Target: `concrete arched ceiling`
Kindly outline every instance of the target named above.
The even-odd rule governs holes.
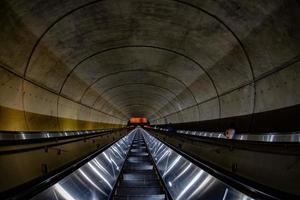
[[[237,64],[237,68],[246,68],[244,73],[237,73],[236,79],[241,78],[240,83],[236,80],[232,83],[219,84],[220,92],[224,86],[233,87],[249,80],[249,67],[241,49],[233,35],[219,22],[207,14],[188,6],[178,7],[178,2],[173,2],[176,9],[168,9],[169,13],[162,16],[159,9],[151,9],[156,6],[164,8],[164,4],[156,5],[151,2],[133,1],[125,4],[131,7],[125,12],[118,7],[104,10],[106,4],[111,4],[111,2],[99,2],[75,11],[58,22],[42,39],[33,53],[25,75],[38,82],[42,82],[46,86],[56,91],[63,91],[66,78],[78,65],[97,54],[106,53],[114,47],[120,49],[113,58],[119,61],[118,57],[123,58],[125,63],[130,63],[135,59],[139,59],[138,73],[117,73],[128,69],[128,65],[116,70],[117,74],[104,77],[96,83],[104,91],[114,86],[114,84],[144,83],[159,84],[164,83],[165,87],[179,95],[181,92],[191,94],[181,94],[189,107],[198,103],[193,94],[181,79],[197,78],[204,72],[193,73],[183,64],[179,62],[179,66],[172,70],[175,75],[180,73],[180,78],[161,72],[163,68],[167,67],[165,62],[173,62],[177,64],[170,56],[176,56],[185,58],[204,71],[213,86],[217,80],[221,82],[226,80],[230,83],[230,79],[223,80],[224,74],[219,71],[222,65],[213,70],[215,63],[237,47],[234,57],[241,53],[240,59],[234,59]],[[126,56],[124,45],[130,46],[134,49],[145,46],[158,50],[147,58],[147,52],[141,53],[134,58],[134,52],[130,52],[130,56]],[[44,48],[39,49],[46,43],[48,47],[51,41],[51,48],[55,49],[55,53],[64,57],[59,57],[43,53]],[[75,64],[69,72],[63,65],[57,65],[57,61],[66,64]],[[206,72],[207,70],[220,72],[214,79]],[[64,89],[68,91],[79,91],[73,88],[75,84],[71,84],[71,88]],[[151,74],[142,70],[150,65]],[[214,32],[208,32],[203,27],[209,28],[214,27]],[[157,71],[153,70],[156,61],[159,66]],[[148,5],[150,9],[139,9],[144,5]],[[40,65],[45,65],[45,72],[40,70]],[[70,24],[68,20],[76,21],[76,25]],[[109,62],[103,68],[111,68]],[[135,26],[133,31],[130,27],[133,22]],[[181,76],[187,71],[191,72],[185,76]],[[101,72],[101,67],[97,64],[97,69]],[[163,28],[165,33],[157,31]],[[197,15],[200,20],[193,20]],[[195,73],[196,77],[190,77]],[[194,99],[196,102],[188,102]],[[123,65],[118,62],[117,66]],[[107,20],[100,20],[106,17]],[[150,63],[150,59],[155,62]],[[104,80],[109,78],[113,80]],[[88,73],[87,77],[91,77]]]
[[[82,120],[91,120],[91,112],[98,112],[109,117],[109,121],[124,122],[131,116],[143,115],[156,123],[168,121],[179,122],[198,121],[250,114],[300,104],[298,91],[291,97],[273,101],[264,95],[274,96],[278,91],[293,90],[299,80],[289,80],[286,86],[282,86],[283,74],[290,76],[299,73],[299,56],[300,52],[299,37],[299,4],[295,1],[258,1],[254,4],[249,1],[220,1],[138,0],[75,0],[53,1],[39,0],[29,1],[12,0],[1,2],[1,24],[4,28],[0,36],[5,39],[1,42],[6,48],[0,50],[1,66],[22,79],[22,87],[25,91],[27,82],[41,89],[30,89],[38,96],[48,92],[52,103],[48,111],[41,111],[44,103],[38,108],[32,105],[29,97],[23,96],[21,108],[25,111],[35,112],[58,117],[77,118],[81,115]],[[74,109],[82,111],[72,113]],[[100,121],[105,117],[99,117]],[[281,86],[275,87],[277,83]]]

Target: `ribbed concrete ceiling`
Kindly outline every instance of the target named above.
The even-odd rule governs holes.
[[[126,0],[105,0],[99,1],[77,0],[36,0],[32,1],[20,0],[1,1],[1,10],[8,18],[2,17],[1,22],[3,29],[0,34],[3,39],[0,54],[2,63],[10,69],[37,84],[61,96],[73,101],[125,120],[132,116],[144,116],[154,120],[170,116],[169,121],[194,121],[248,114],[293,105],[299,103],[299,92],[289,101],[284,100],[273,104],[263,96],[258,96],[260,91],[269,87],[273,82],[260,86],[254,81],[267,74],[276,72],[277,68],[288,62],[297,65],[287,76],[299,72],[299,31],[300,23],[299,4],[295,1],[228,1]],[[299,82],[293,81],[291,88]]]

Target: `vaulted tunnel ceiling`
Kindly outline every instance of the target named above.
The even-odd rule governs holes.
[[[295,91],[289,98],[274,100],[268,98],[280,92],[284,96],[287,91],[293,91],[300,81],[292,78],[294,74],[299,74],[300,24],[299,4],[295,1],[231,1],[129,0],[100,0],[96,1],[80,0],[35,0],[31,1],[19,0],[1,1],[1,24],[3,28],[0,32],[1,42],[0,59],[2,68],[24,80],[22,84],[23,91],[27,84],[32,84],[30,91],[38,96],[43,96],[52,102],[47,111],[43,110],[45,102],[34,103],[25,95],[21,109],[53,116],[76,118],[72,115],[83,115],[82,120],[90,120],[92,114],[79,114],[86,109],[101,113],[110,117],[110,123],[122,123],[132,116],[146,116],[154,123],[177,122],[198,121],[250,114],[300,104],[300,93]],[[6,100],[2,100],[1,104],[10,107],[17,107]],[[284,81],[288,82],[286,86],[281,86]],[[37,108],[33,103],[42,105]]]

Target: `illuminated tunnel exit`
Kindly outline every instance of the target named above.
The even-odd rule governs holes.
[[[143,117],[131,117],[128,122],[127,125],[128,126],[134,126],[132,127],[137,126],[149,126],[150,124],[149,120],[147,118]]]

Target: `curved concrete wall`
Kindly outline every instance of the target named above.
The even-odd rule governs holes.
[[[32,130],[45,129],[49,130],[94,128],[104,126],[124,125],[131,116],[146,116],[155,124],[178,123],[224,119],[229,117],[244,116],[294,106],[300,104],[300,93],[298,87],[300,83],[300,5],[296,0],[286,1],[281,0],[267,1],[219,1],[135,0],[115,0],[89,1],[76,0],[54,1],[38,0],[33,1],[17,0],[5,0],[0,3],[1,44],[0,53],[1,76],[0,81],[1,129]]]
[[[0,124],[0,130],[23,130],[27,131],[52,130],[52,131],[59,130],[80,130],[115,127],[119,127],[125,124],[125,122],[113,116],[80,104],[74,101],[69,100],[63,97],[58,98],[58,95],[32,83],[23,79],[19,76],[10,72],[2,68],[0,71],[0,79],[1,83],[0,88],[1,93],[0,98],[1,107],[0,108],[1,113]]]

